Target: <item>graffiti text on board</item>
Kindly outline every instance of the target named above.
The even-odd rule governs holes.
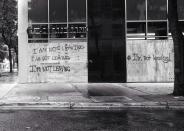
[[[84,49],[86,47],[84,45],[72,44],[64,44],[63,46],[57,45],[59,46],[48,47],[44,47],[36,48],[32,49],[33,54],[37,54],[46,53],[50,52],[51,53],[62,51],[64,52],[73,51],[78,51],[79,53],[79,51]]]
[[[32,62],[41,62],[42,60],[42,62],[50,60],[54,60],[58,61],[63,60],[70,60],[70,56],[66,55],[62,55],[58,54],[59,55],[47,56],[49,55],[41,56],[32,56],[31,59]]]
[[[84,56],[80,54],[87,48],[83,45],[85,43],[67,43],[63,44],[55,43],[51,43],[48,45],[36,45],[36,44],[32,46],[31,52],[31,56],[29,68],[29,72],[35,73],[36,72],[40,73],[43,72],[51,72],[49,73],[58,72],[70,72],[71,68],[67,63],[70,59],[70,61],[75,60],[81,60],[85,59],[83,58]]]
[[[165,55],[153,55],[155,54],[151,55],[143,55],[136,53],[131,54],[133,55],[128,55],[127,58],[128,61],[137,61],[135,62],[144,61],[148,61],[152,60],[157,61],[161,61],[165,63],[167,63],[171,62],[171,54],[170,52],[167,56]]]
[[[61,65],[44,65],[40,66],[34,65],[30,65],[30,72],[70,72],[70,67],[69,66]]]

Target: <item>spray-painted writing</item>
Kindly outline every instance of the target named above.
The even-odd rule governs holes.
[[[68,66],[67,62],[71,62],[80,60],[84,60],[84,56],[83,53],[86,52],[86,48],[84,45],[84,43],[50,43],[48,44],[39,45],[37,44],[33,45],[31,51],[30,68],[29,72],[33,73],[36,72],[70,72],[71,68],[72,67]],[[51,64],[53,63],[58,63],[56,64]],[[62,62],[62,66],[61,64]]]
[[[44,65],[46,66],[42,65],[44,66],[30,65],[30,72],[70,72],[70,67],[69,66],[61,65]]]
[[[165,55],[153,55],[155,54],[151,55],[143,55],[136,53],[131,54],[133,55],[128,55],[127,58],[128,61],[137,61],[135,62],[144,61],[151,61],[152,60],[157,61],[161,61],[165,63],[168,63],[172,61],[171,58],[171,56],[170,52],[167,56]]]

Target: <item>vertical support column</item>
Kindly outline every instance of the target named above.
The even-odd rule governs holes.
[[[28,55],[27,56],[28,42],[28,37],[27,33],[28,21],[28,1],[26,0],[18,0],[18,48],[19,52],[18,56],[19,60],[19,83],[24,83],[28,82],[28,73],[27,69],[28,65],[27,59]]]
[[[68,15],[69,11],[68,13],[69,9],[69,1],[67,0],[67,38],[69,38],[69,26],[68,21],[69,23],[69,13]]]
[[[148,14],[147,10],[148,12],[148,1],[147,0],[145,1],[146,7],[146,32],[145,36],[146,34],[145,39],[146,40],[148,39],[147,35],[148,37],[148,17],[147,12]]]
[[[48,24],[48,42],[50,42],[50,23],[49,25],[50,21],[50,14],[49,16],[50,12],[50,0],[48,0],[48,22],[47,20]]]
[[[86,65],[87,67],[87,71],[86,76],[87,74],[86,78],[87,76],[87,84],[88,82],[88,63],[89,65],[88,61],[89,63],[88,52],[88,48],[89,50],[88,45],[88,0],[86,0],[86,34],[87,48],[87,61]]]

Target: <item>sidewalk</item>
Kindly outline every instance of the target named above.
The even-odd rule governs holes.
[[[148,108],[155,109],[184,109],[184,97],[175,97],[168,94],[171,94],[173,90],[173,83],[67,83],[69,84],[63,83],[48,83],[26,84],[18,84],[16,75],[8,80],[13,80],[9,83],[4,82],[0,84],[0,109],[41,109],[66,110],[70,109],[75,110],[92,110],[127,109]]]
[[[14,87],[15,87],[15,86],[17,83],[18,79],[17,78],[17,74],[18,76],[17,72],[13,73],[3,72],[2,74],[1,72],[0,79],[0,99],[4,96]]]

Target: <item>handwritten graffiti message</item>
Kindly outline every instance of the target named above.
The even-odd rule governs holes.
[[[33,43],[31,50],[29,72],[32,73],[51,72],[49,73],[58,72],[60,73],[65,72],[69,72],[72,70],[70,66],[68,66],[68,62],[82,61],[86,61],[87,59],[86,48],[86,43],[82,42],[80,43],[51,43],[39,44]],[[84,55],[85,53],[86,55]]]
[[[70,67],[69,66],[61,65],[48,65],[44,66],[46,65],[42,66],[32,65],[31,64],[30,69],[31,67],[30,72],[70,72]]]
[[[127,43],[127,53],[126,57],[127,61],[127,81],[130,82],[169,82],[174,80],[174,56],[173,45],[172,41],[166,40],[129,40]]]
[[[33,56],[31,57],[31,61],[34,62],[38,61],[38,62],[42,61],[45,62],[43,61],[54,60],[58,61],[65,60],[70,60],[70,56],[66,55],[61,55],[59,54],[55,56],[50,56],[46,55],[42,56]]]
[[[132,55],[128,55],[127,58],[128,61],[138,61],[136,62],[141,61],[146,61],[144,62],[148,61],[147,62],[152,60],[155,61],[162,61],[163,63],[167,63],[171,62],[171,54],[170,52],[167,56],[162,54],[163,55],[154,55],[156,54],[148,55],[144,55],[137,53],[133,53]]]
[[[54,52],[65,51],[66,52],[71,51],[75,51],[79,52],[84,49],[85,49],[85,46],[83,45],[75,44],[77,45],[73,44],[74,45],[70,44],[65,44],[63,45],[52,46],[46,47],[37,47],[32,49],[33,54],[39,54],[43,53]]]

